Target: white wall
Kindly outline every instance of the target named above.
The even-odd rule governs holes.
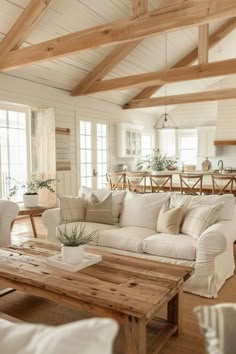
[[[110,146],[111,158],[110,163],[112,167],[115,163],[116,159],[116,140],[115,125],[122,122],[142,125],[148,129],[152,128],[154,120],[152,115],[149,115],[135,111],[129,110],[122,110],[119,106],[99,100],[94,97],[82,97],[74,98],[70,96],[68,92],[14,77],[6,74],[0,74],[0,101],[17,103],[35,107],[46,108],[51,107],[55,107],[56,123],[56,127],[71,128],[71,143],[72,165],[71,171],[59,172],[58,177],[60,181],[58,184],[58,192],[63,194],[72,195],[76,195],[78,190],[77,171],[76,119],[98,119],[107,120],[110,124]]]
[[[216,125],[218,131],[227,134],[231,131],[231,140],[236,140],[236,100],[222,100],[224,101],[212,102],[206,102],[190,104],[180,105],[177,106],[170,111],[170,114],[179,128],[195,128],[199,126],[211,126]],[[226,146],[222,147],[216,147],[216,157],[209,158],[212,164],[213,170],[218,168],[217,164],[220,159],[223,159],[225,167],[236,167],[236,146]],[[232,76],[227,78],[222,79],[214,89],[236,87],[236,76]],[[200,167],[203,159],[198,158],[198,168]],[[219,133],[217,138],[219,137]]]

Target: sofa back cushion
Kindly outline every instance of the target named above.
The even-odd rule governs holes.
[[[171,198],[170,204],[171,208],[177,207],[181,205],[183,205],[185,210],[185,212],[188,208],[198,204],[204,205],[208,205],[213,206],[218,204],[223,203],[223,207],[221,209],[219,215],[218,213],[217,221],[226,220],[232,220],[235,204],[235,199],[234,195],[230,194],[222,195],[223,196],[217,195],[195,196],[188,195],[184,195],[177,193],[172,193]]]
[[[171,209],[167,204],[164,204],[161,209],[158,217],[157,224],[157,232],[171,234],[177,235],[180,231],[181,224],[183,220],[184,214],[184,210],[183,206],[176,207]]]
[[[112,212],[114,224],[119,222],[119,218],[121,211],[123,203],[126,193],[126,191],[122,190],[117,191],[105,190],[94,190],[90,188],[82,186],[79,191],[79,196],[87,198],[89,197],[90,193],[94,193],[92,194],[97,197],[99,201],[103,200],[106,197],[111,193],[112,195]]]
[[[99,201],[95,195],[92,192],[89,199],[88,197],[87,208],[86,216],[85,220],[88,222],[92,222],[106,224],[114,224],[114,221],[112,211],[112,195],[111,193],[106,196],[103,200]]]
[[[215,223],[219,214],[220,210],[223,206],[223,204],[218,204],[213,206],[207,205],[196,205],[188,208],[184,218],[184,220],[181,227],[181,232],[184,234],[191,236],[195,238],[199,238],[201,235],[207,228]]]
[[[48,354],[102,354],[112,354],[113,341],[116,335],[118,329],[118,325],[114,320],[108,319],[103,319],[91,318],[93,319],[78,321],[55,327],[37,324],[13,323],[3,319],[0,319],[0,351],[3,354],[19,354],[23,353],[32,354],[39,354],[43,353]]]
[[[87,200],[84,198],[80,197],[62,196],[58,196],[60,203],[60,209],[61,219],[62,223],[67,223],[77,221],[83,221],[85,218],[86,211],[87,205]]]
[[[168,204],[170,197],[170,193],[152,193],[148,194],[137,194],[133,195],[129,194],[127,198],[125,198],[123,208],[120,219],[120,227],[131,226],[143,227],[145,228],[156,229],[157,219],[160,211],[163,204]]]

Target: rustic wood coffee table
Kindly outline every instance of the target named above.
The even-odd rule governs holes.
[[[72,273],[48,266],[46,262],[46,258],[59,252],[59,246],[48,242],[32,240],[24,242],[18,245],[0,249],[0,286],[4,286],[19,290],[25,293],[41,297],[75,309],[84,311],[90,314],[105,317],[111,317],[124,326],[125,346],[124,354],[136,354],[157,353],[172,335],[177,335],[181,329],[181,299],[183,282],[189,278],[192,272],[192,268],[167,264],[101,252],[95,252],[103,255],[103,261],[97,264],[84,269],[76,273]],[[162,329],[158,332],[154,342],[150,346],[146,339],[149,325],[157,324],[157,316],[160,308],[167,304],[167,321],[161,320]]]

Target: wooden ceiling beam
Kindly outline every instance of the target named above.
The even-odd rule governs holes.
[[[213,33],[209,38],[209,49],[213,48],[215,46],[227,36],[234,30],[236,29],[236,19],[235,17],[228,20]],[[189,53],[173,66],[172,68],[178,68],[180,67],[192,65],[198,58],[198,47],[197,47]],[[148,98],[150,97],[158,91],[163,85],[159,85],[155,86],[147,87],[146,88],[142,90],[139,94],[134,97],[133,99],[139,99]]]
[[[199,31],[198,50],[198,63],[200,64],[204,64],[208,63],[209,44],[209,24],[204,24],[200,26],[199,27]]]
[[[133,100],[127,104],[122,108],[127,109],[136,109],[162,106],[184,104],[200,102],[213,101],[223,100],[230,99],[236,99],[236,88],[232,88],[230,89],[226,89],[210,91],[194,93],[189,94],[177,95],[162,97],[158,97],[143,99],[139,99]]]
[[[44,61],[50,60],[82,51],[99,47],[114,45],[137,40],[160,33],[177,30],[191,26],[195,26],[213,21],[222,18],[236,16],[236,0],[212,0],[208,1],[204,0],[186,0],[183,2],[176,2],[170,6],[158,10],[154,10],[143,16],[138,18],[132,18],[103,25],[98,26],[57,38],[25,48],[15,50],[9,53],[5,56],[0,64],[0,70],[5,71]]]
[[[16,21],[10,30],[2,40],[0,43],[0,60],[9,52],[14,49],[18,49],[22,44],[26,38],[30,33],[39,20],[44,14],[48,8],[54,0],[31,0],[27,7],[24,10],[20,16]]]
[[[71,92],[71,96],[81,95],[86,92],[88,88],[92,87],[95,82],[101,80],[115,67],[131,52],[136,48],[136,46],[143,40],[140,40],[118,45],[104,60],[102,60],[78,85],[73,88]],[[148,0],[132,0],[132,14],[134,17],[138,17],[148,12]]]
[[[189,81],[214,77],[236,74],[236,59],[231,59],[227,60],[221,61],[205,64],[192,66],[182,67],[174,69],[169,69],[160,71],[141,74],[124,77],[96,82],[93,86],[88,89],[85,94],[92,94],[102,92],[117,90],[123,90],[132,88],[139,87],[162,85],[180,82]]]

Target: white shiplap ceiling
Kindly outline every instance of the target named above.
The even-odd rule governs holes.
[[[131,0],[55,0],[53,4],[42,18],[28,37],[23,46],[27,46],[101,24],[125,18],[131,15]],[[10,75],[64,90],[69,91],[80,81],[102,60],[112,51],[113,47],[107,47],[89,51],[51,61],[29,66],[9,72],[5,75]],[[114,69],[106,78],[114,78],[164,69],[166,64],[165,51],[165,34],[147,38]],[[197,45],[198,35],[197,28],[188,28],[180,31],[168,33],[167,42],[167,66],[170,67],[190,51]],[[30,0],[0,0],[0,38],[3,38],[28,4]],[[210,61],[216,61],[236,57],[236,46],[232,45],[236,39],[236,30],[210,51]],[[205,90],[220,80],[220,78],[205,80],[200,80],[184,83],[168,85],[168,94],[178,94]],[[99,99],[121,105],[133,98],[141,90],[134,89],[101,93],[94,95]],[[165,6],[171,3],[177,2],[177,0],[149,0],[149,10]],[[210,24],[211,32],[224,22],[220,21]],[[162,95],[166,92],[162,88],[157,95]]]

